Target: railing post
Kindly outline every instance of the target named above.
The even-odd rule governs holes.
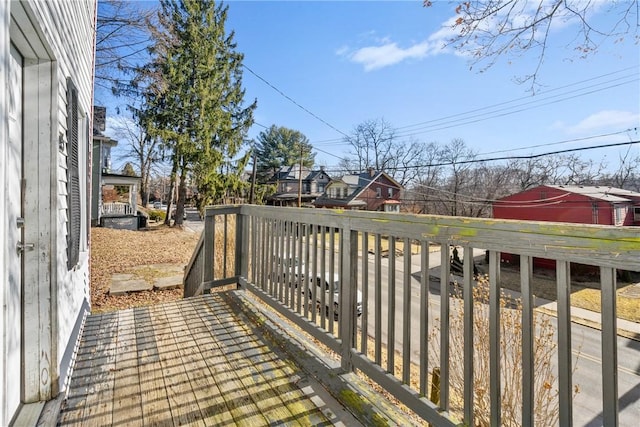
[[[249,250],[248,252],[249,244],[249,233],[248,229],[249,222],[249,218],[245,217],[242,211],[242,207],[240,207],[236,216],[236,243],[235,266],[235,270],[234,275],[240,278],[248,279]],[[237,284],[238,288],[241,286],[240,279]]]
[[[209,282],[214,280],[214,269],[215,261],[214,263],[215,251],[215,215],[211,214],[207,211],[205,214],[205,222],[203,248],[204,252],[203,269],[203,276],[202,278],[203,282]],[[209,290],[205,290],[204,293],[209,293]]]
[[[354,346],[356,333],[355,309],[357,293],[357,260],[358,252],[357,231],[353,231],[349,226],[343,229],[343,237],[341,241],[341,253],[342,267],[339,296],[339,322],[341,341],[341,367],[343,371],[348,372],[353,371],[353,366],[351,358],[351,351]]]

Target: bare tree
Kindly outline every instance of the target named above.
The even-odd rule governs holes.
[[[515,58],[525,53],[537,57],[537,62],[530,74],[520,80],[530,81],[533,89],[536,84],[537,75],[543,64],[554,27],[561,25],[574,24],[578,30],[576,36],[570,39],[566,47],[568,52],[576,52],[577,57],[584,57],[596,52],[606,40],[620,41],[627,37],[631,37],[638,41],[640,28],[638,7],[638,0],[618,1],[550,0],[477,0],[473,1],[460,1],[455,9],[457,16],[450,24],[456,34],[448,40],[449,45],[472,58],[472,66],[480,66],[482,71],[494,65],[499,57]],[[596,25],[595,18],[599,13],[612,18]],[[430,6],[435,2],[424,0],[424,6]]]
[[[604,176],[603,181],[614,187],[628,189],[634,191],[640,191],[640,154],[633,156],[630,149],[624,155],[620,155],[620,165],[617,171],[611,175]]]
[[[385,170],[395,153],[394,152],[395,129],[387,122],[383,119],[378,119],[374,120],[368,120],[356,126],[351,135],[344,140],[354,149],[348,154],[351,155],[342,161],[340,165],[353,172],[363,171],[370,167],[380,171]]]
[[[139,125],[141,119],[139,110],[129,107],[134,116],[132,119],[124,118],[116,121],[113,129],[116,136],[127,143],[127,148],[123,153],[123,157],[133,159],[132,162],[139,173],[141,180],[140,193],[143,206],[147,206],[149,202],[150,188],[150,177],[155,165],[162,161],[161,145],[158,139],[150,137],[146,132],[144,126]]]
[[[434,165],[438,163],[440,152],[440,148],[437,143],[432,142],[423,146],[420,155],[419,164],[415,166],[416,171],[416,175],[414,179],[409,182],[409,189],[405,193],[405,199],[404,203],[413,205],[415,213],[424,214],[433,214],[437,213],[434,203],[442,177],[442,168]]]
[[[131,87],[131,81],[132,71],[140,60],[146,58],[146,49],[149,43],[146,21],[151,18],[153,10],[141,8],[143,3],[120,0],[99,0],[96,27],[96,49],[95,84],[97,88],[116,94]]]
[[[443,190],[441,194],[440,202],[445,212],[449,215],[456,216],[461,214],[462,206],[461,202],[465,194],[464,187],[469,184],[472,175],[471,171],[473,167],[472,161],[475,159],[476,155],[465,143],[462,139],[453,139],[450,144],[444,146],[440,153],[440,162],[449,164],[450,171],[443,186]]]

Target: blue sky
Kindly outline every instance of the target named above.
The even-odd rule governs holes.
[[[259,77],[245,69],[243,79],[247,102],[258,99],[255,122],[249,133],[250,139],[272,124],[302,131],[317,150],[316,163],[334,168],[349,148],[341,139],[366,119],[383,119],[397,129],[402,141],[447,142],[458,137],[481,156],[520,155],[640,139],[640,131],[622,132],[630,128],[640,128],[640,47],[632,35],[616,43],[607,40],[595,54],[582,59],[566,45],[577,33],[576,23],[556,24],[538,79],[541,84],[532,96],[530,84],[516,84],[516,79],[530,73],[536,65],[536,57],[526,54],[518,58],[503,58],[484,72],[470,68],[469,59],[449,49],[442,49],[441,35],[446,32],[445,23],[454,16],[454,3],[436,1],[432,7],[424,8],[421,1],[280,1],[232,1],[225,3],[229,6],[227,30],[234,30],[238,51],[244,54],[244,65]],[[628,147],[583,151],[584,156],[608,159],[610,164],[617,164],[619,153],[627,153]],[[606,26],[614,17],[594,10],[596,23]],[[573,141],[544,147],[525,148],[562,141]],[[640,143],[630,148],[640,155]],[[617,135],[574,141],[619,132]]]

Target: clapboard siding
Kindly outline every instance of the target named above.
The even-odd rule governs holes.
[[[57,62],[57,119],[58,135],[62,134],[66,136],[67,127],[66,98],[66,78],[71,77],[78,90],[78,100],[82,117],[91,110],[93,66],[95,1],[91,0],[64,2],[59,1],[47,2],[33,1],[32,6],[42,25],[43,32],[48,40]],[[56,177],[57,181],[56,226],[56,245],[57,249],[56,275],[58,279],[58,325],[59,329],[57,362],[64,368],[64,351],[70,344],[70,338],[84,301],[89,299],[88,251],[81,252],[78,268],[69,272],[66,267],[67,257],[67,226],[69,215],[67,197],[67,148],[58,151]],[[81,153],[86,151],[88,141],[84,139],[79,149]],[[65,372],[60,372],[60,382],[63,384]]]
[[[70,215],[67,200],[67,150],[66,143],[67,117],[67,78],[71,78],[78,90],[80,142],[80,161],[88,162],[90,128],[87,114],[91,112],[92,98],[95,32],[97,0],[50,1],[26,0],[22,2],[0,2],[0,87],[5,88],[10,45],[14,44],[24,58],[24,118],[25,210],[25,242],[34,243],[34,250],[24,254],[25,270],[23,277],[24,299],[22,307],[24,319],[24,363],[23,384],[8,384],[5,372],[0,372],[0,403],[6,396],[2,393],[22,395],[25,403],[50,399],[63,389],[79,326],[89,305],[89,253],[86,244],[81,246],[80,261],[72,270],[67,270],[67,223]],[[4,88],[0,93],[0,140],[3,144],[8,135],[6,120],[8,100]],[[6,215],[4,175],[0,172],[0,223],[4,224]],[[5,425],[14,415],[14,409],[2,407],[0,415],[0,425]],[[82,198],[82,221],[87,222],[87,198]],[[7,170],[6,158],[0,149],[0,171]],[[0,270],[5,278],[8,268],[2,256],[0,260]],[[0,226],[0,240],[5,241],[5,229]],[[83,224],[81,232],[85,234],[90,224]],[[89,182],[81,179],[81,185],[91,186]],[[0,328],[11,328],[0,321]]]

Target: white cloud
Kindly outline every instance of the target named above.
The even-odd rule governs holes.
[[[557,122],[553,127],[564,130],[568,134],[575,135],[600,131],[621,130],[628,128],[637,127],[640,122],[640,115],[629,111],[605,110],[590,115],[574,125],[568,125],[562,122]]]
[[[422,59],[435,53],[435,47],[433,43],[425,41],[414,44],[406,48],[399,47],[397,43],[386,40],[382,45],[365,47],[352,51],[343,48],[337,54],[345,56],[351,61],[360,64],[364,66],[365,71],[370,71],[393,65],[409,59]]]

